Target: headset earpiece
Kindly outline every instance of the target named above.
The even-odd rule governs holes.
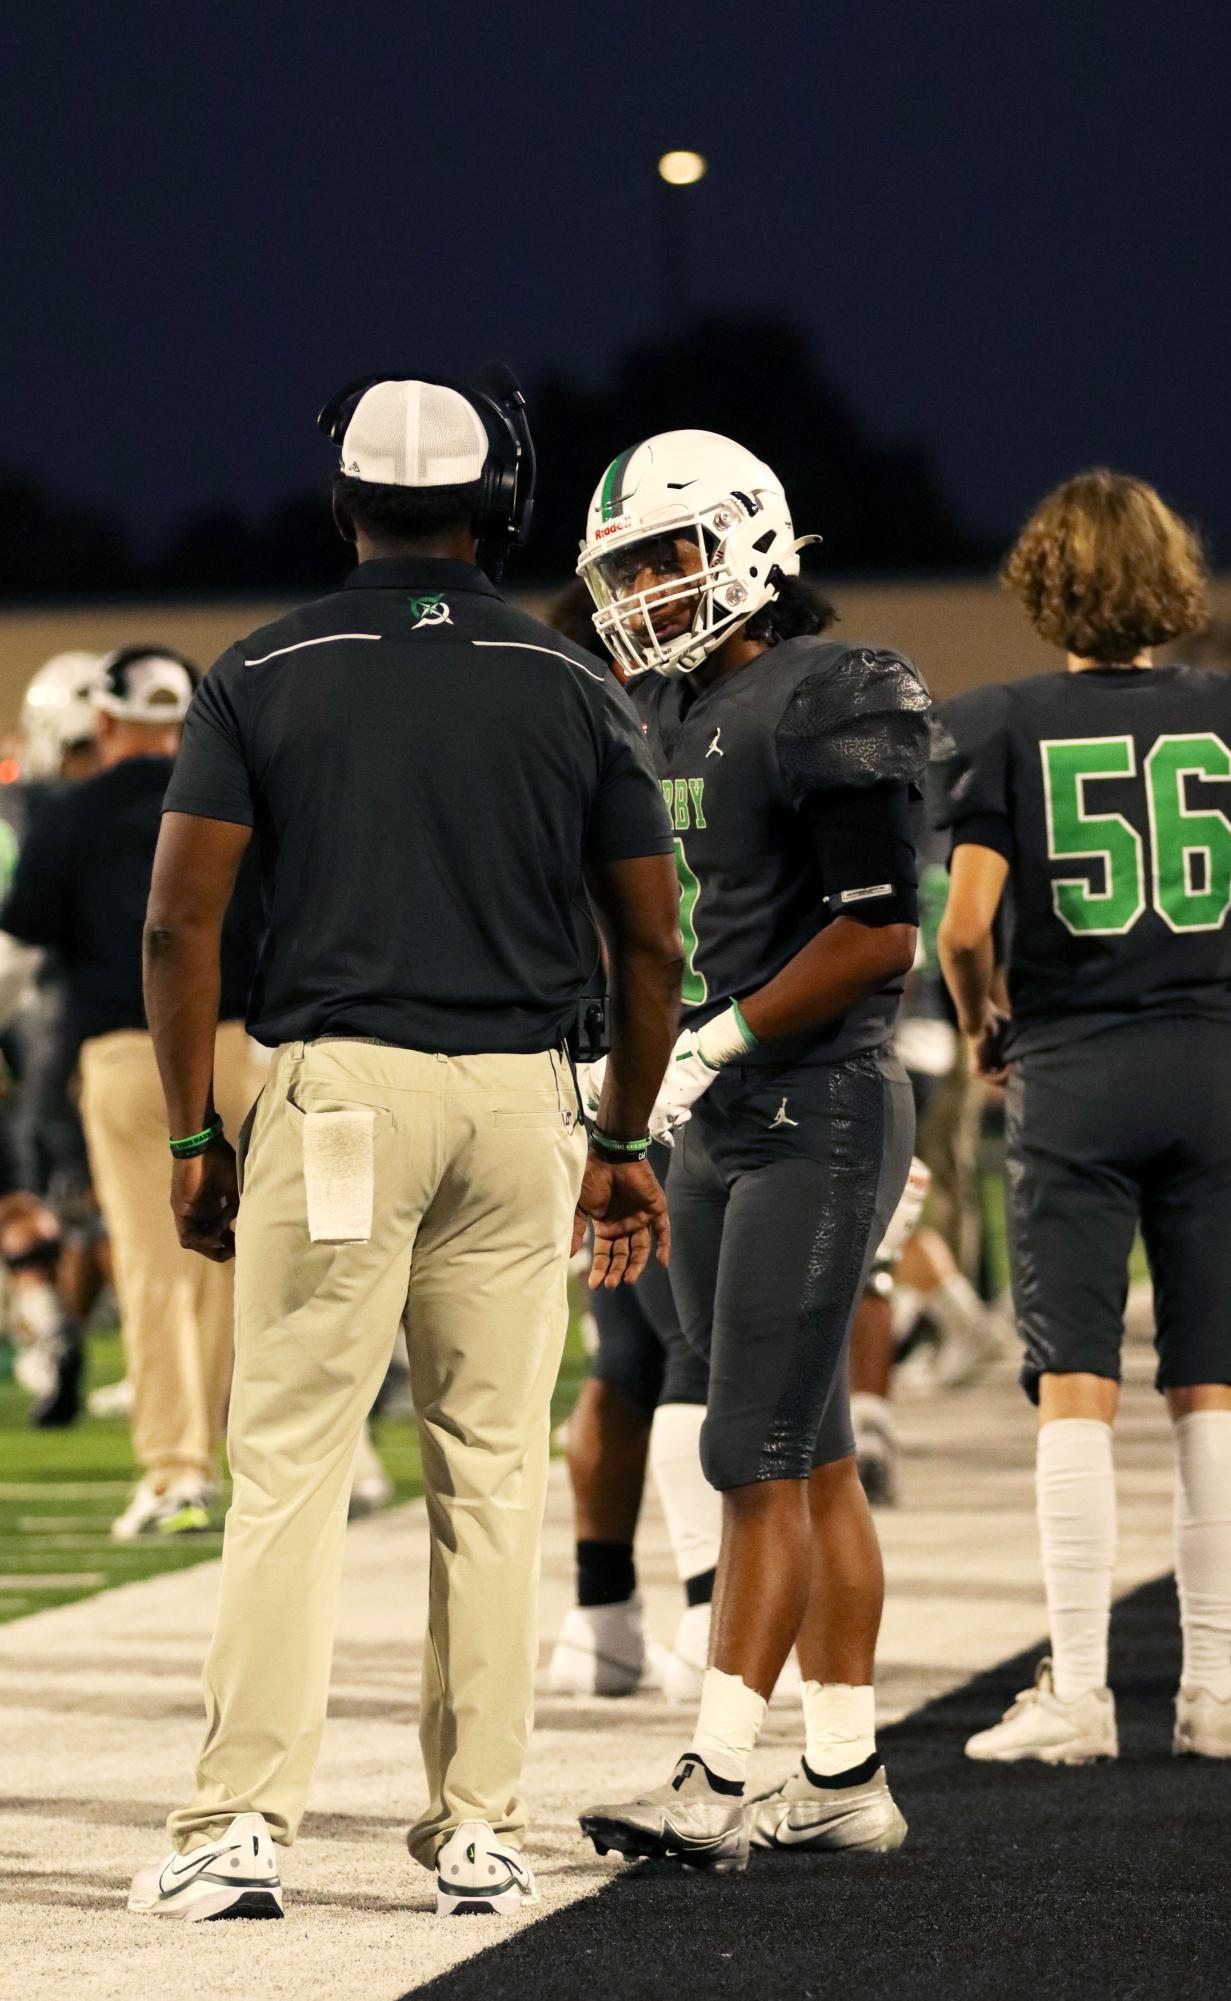
[[[347,383],[324,404],[317,418],[318,429],[340,449],[357,404],[368,389],[381,382],[414,379],[451,389],[466,398],[481,418],[488,438],[488,453],[479,481],[479,493],[473,522],[476,541],[480,546],[482,566],[498,578],[508,549],[525,545],[532,517],[536,474],[536,459],[521,386],[508,364],[489,360],[480,371],[478,389],[451,379],[401,372],[362,375]]]

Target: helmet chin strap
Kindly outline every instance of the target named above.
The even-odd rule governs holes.
[[[808,533],[797,538],[791,545],[791,553],[798,553],[811,544],[821,544],[825,538],[819,533]]]

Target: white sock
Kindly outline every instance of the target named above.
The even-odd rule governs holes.
[[[1108,1631],[1117,1534],[1112,1431],[1108,1425],[1094,1419],[1060,1419],[1043,1424],[1038,1434],[1036,1458],[1036,1500],[1044,1579],[1050,1621],[1055,1694],[1065,1702],[1106,1686]]]
[[[982,1329],[987,1310],[981,1298],[963,1274],[955,1272],[924,1299],[925,1309],[943,1333],[954,1339]]]
[[[869,1685],[822,1684],[812,1679],[803,1683],[803,1702],[806,1738],[805,1757],[810,1771],[819,1777],[832,1777],[863,1764],[876,1750],[874,1689]]]
[[[649,1447],[649,1461],[668,1532],[678,1575],[682,1583],[717,1567],[722,1523],[722,1497],[707,1481],[700,1465],[700,1434],[705,1415],[704,1405],[675,1403],[660,1405],[654,1414]]]
[[[1193,1411],[1175,1425],[1177,1456],[1174,1520],[1176,1577],[1180,1601],[1183,1642],[1182,1687],[1205,1690],[1222,1701],[1231,1697],[1231,1410]]]
[[[699,1713],[691,1747],[718,1777],[743,1783],[751,1753],[755,1746],[767,1709],[766,1700],[740,1678],[709,1666],[704,1673]]]

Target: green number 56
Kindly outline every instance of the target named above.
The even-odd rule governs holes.
[[[1231,819],[1219,808],[1193,809],[1188,802],[1188,780],[1231,781],[1231,752],[1218,735],[1161,734],[1143,760],[1145,831],[1120,812],[1095,810],[1088,790],[1100,780],[1134,778],[1137,774],[1135,742],[1129,735],[1040,743],[1049,855],[1053,862],[1079,861],[1094,865],[1093,874],[1058,875],[1053,883],[1053,906],[1062,923],[1075,935],[1120,935],[1132,929],[1150,903],[1173,932],[1219,929],[1231,905]]]

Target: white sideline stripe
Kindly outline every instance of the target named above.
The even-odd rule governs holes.
[[[105,1573],[96,1572],[0,1575],[0,1593],[11,1592],[34,1593],[67,1589],[78,1589],[102,1585],[108,1581]]]
[[[44,1535],[52,1533],[65,1532],[78,1536],[92,1534],[89,1515],[77,1514],[69,1516],[40,1515],[19,1517],[17,1523],[18,1530],[24,1534],[35,1533]],[[109,1529],[105,1519],[96,1532],[100,1538],[109,1536]],[[14,1539],[0,1536],[0,1542]]]
[[[21,1500],[28,1501],[40,1498],[69,1499],[82,1499],[118,1493],[125,1494],[132,1492],[133,1481],[100,1481],[86,1482],[22,1482],[0,1483],[0,1500]]]
[[[567,664],[584,672],[591,678],[601,682],[607,678],[604,674],[595,672],[576,659],[555,649],[527,642],[516,642],[504,640],[492,640],[486,641],[472,640],[472,646],[483,648],[495,647],[517,650],[531,650],[564,660]]]
[[[297,650],[322,644],[354,640],[379,641],[383,635],[371,633],[355,633],[328,634],[274,650],[268,654],[243,661],[245,666],[254,666]]]

